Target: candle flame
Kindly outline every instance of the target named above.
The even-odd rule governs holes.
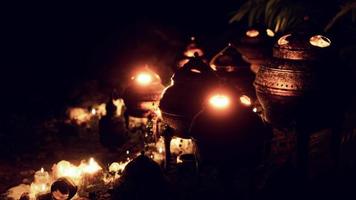
[[[228,107],[230,103],[230,100],[228,96],[222,95],[215,95],[213,96],[209,99],[209,103],[214,107],[220,109],[224,109]]]
[[[91,114],[94,115],[96,115],[96,109],[94,108],[91,109]]]
[[[150,84],[152,81],[152,76],[150,74],[146,73],[139,73],[136,78],[138,84],[145,86],[146,85]]]

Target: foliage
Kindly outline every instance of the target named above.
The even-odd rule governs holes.
[[[335,23],[338,20],[345,15],[351,12],[353,21],[356,19],[356,0],[348,0],[340,4],[339,2],[333,1],[327,3],[318,0],[314,1],[300,0],[301,1],[289,0],[247,0],[240,7],[230,20],[230,23],[246,20],[249,26],[259,24],[263,24],[276,32],[282,32],[297,26],[299,24],[307,17],[317,25],[325,26],[326,24],[325,30],[329,30]],[[335,16],[335,9],[338,5],[342,5],[340,10]]]

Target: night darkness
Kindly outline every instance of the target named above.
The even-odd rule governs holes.
[[[105,87],[115,87],[114,83],[118,86],[127,68],[142,64],[148,64],[161,62],[157,65],[174,65],[173,59],[183,47],[191,35],[199,37],[214,44],[224,28],[228,26],[229,13],[236,8],[236,2],[228,1],[223,3],[192,1],[130,1],[110,3],[98,2],[83,2],[57,2],[25,3],[9,5],[5,12],[5,24],[2,29],[5,34],[2,39],[3,57],[5,62],[2,66],[2,100],[18,107],[40,107],[52,110],[63,105],[67,100],[68,92],[75,86],[87,80],[96,80]],[[163,66],[163,68],[169,69],[173,66]]]
[[[332,196],[339,199],[353,193],[355,184],[356,120],[355,92],[356,60],[356,2],[352,3],[353,11],[339,19],[328,32],[317,32],[326,35],[307,35],[305,41],[299,43],[297,36],[295,49],[292,40],[280,45],[275,38],[299,30],[318,31],[338,12],[342,2],[352,2],[345,0],[301,0],[299,5],[292,0],[252,0],[248,2],[281,2],[281,8],[270,7],[271,12],[278,10],[287,15],[302,5],[309,5],[311,10],[297,16],[301,22],[299,27],[290,25],[289,29],[276,31],[275,37],[266,35],[267,20],[262,18],[254,24],[265,36],[247,36],[247,16],[238,22],[228,23],[237,10],[248,1],[242,0],[211,1],[207,0],[143,1],[75,1],[13,2],[1,7],[1,18],[0,126],[0,200],[3,192],[21,183],[29,185],[34,182],[34,172],[42,167],[49,171],[60,159],[80,164],[81,159],[93,157],[106,169],[113,162],[128,162],[139,157],[135,162],[143,162],[152,173],[119,172],[130,185],[128,191],[137,194],[135,187],[141,187],[146,191],[153,191],[157,188],[149,179],[157,178],[157,185],[161,184],[167,191],[162,190],[162,199],[166,193],[176,199],[317,199]],[[177,65],[192,35],[205,52],[204,58],[190,58],[193,64],[203,68],[177,70]],[[162,84],[149,80],[149,87],[135,79],[130,80],[133,70],[146,64],[161,77]],[[176,157],[165,156],[173,137],[181,149],[185,135],[190,141],[192,152],[177,151]],[[215,56],[233,62],[236,57],[242,64],[222,64],[220,71],[203,62]],[[132,117],[130,106],[149,112],[139,117],[145,118],[146,123]],[[252,67],[254,58],[258,67],[265,67],[264,75],[254,74]],[[291,58],[272,56],[272,43],[275,51],[291,53]],[[182,163],[190,166],[179,170],[178,159],[180,155],[188,155]],[[153,159],[153,152],[162,157],[158,172]],[[138,173],[139,178],[149,178],[147,182],[130,183]],[[233,51],[231,55],[216,54],[225,47]],[[178,84],[168,86],[175,71]],[[301,58],[293,57],[292,53],[300,51]],[[83,113],[71,116],[77,108]],[[311,39],[315,36],[318,43],[313,45]],[[283,49],[282,45],[292,45],[290,49]],[[314,171],[318,175],[307,180]],[[168,176],[174,183],[165,182]],[[80,122],[79,115],[87,117]],[[149,144],[154,146],[155,150],[148,149]],[[248,53],[254,54],[249,61]],[[240,77],[239,70],[245,70]],[[106,113],[99,113],[101,107]],[[141,100],[148,97],[157,99]],[[121,193],[119,186],[115,192]]]

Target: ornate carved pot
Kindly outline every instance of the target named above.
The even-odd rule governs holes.
[[[237,50],[235,46],[229,43],[224,49],[214,56],[210,62],[210,66],[216,71],[217,75],[221,78],[226,82],[234,86],[238,94],[245,95],[255,98],[255,90],[253,86],[253,82],[255,78],[255,74],[250,70],[250,64],[243,60],[241,54]]]
[[[326,69],[325,57],[329,52],[331,41],[324,36],[308,34],[303,32],[285,35],[281,37],[275,45],[273,49],[273,59],[267,64],[261,66],[256,76],[254,84],[257,96],[264,110],[264,115],[267,121],[278,126],[285,126],[298,119],[306,121],[309,119],[313,120],[318,119],[323,109],[323,102],[328,101],[327,98],[322,98],[323,82],[325,78],[325,70],[323,74],[323,67]]]
[[[159,101],[164,88],[165,87],[161,84],[161,80],[159,76],[151,70],[146,67],[138,72],[135,76],[131,77],[130,85],[125,89],[123,96],[124,101],[126,108],[127,106],[127,111],[130,116],[137,117],[142,118],[140,117],[145,117],[156,108],[158,108]]]
[[[258,73],[259,67],[267,62],[271,56],[272,52],[271,53],[271,48],[273,44],[273,40],[274,34],[270,29],[254,28],[249,28],[245,33],[237,45],[237,48],[239,52],[243,55],[243,59],[252,65],[250,67],[254,73]]]
[[[204,101],[211,90],[214,87],[218,84],[218,79],[213,70],[200,58],[196,55],[198,57],[191,58],[189,62],[182,67],[178,69],[176,73],[172,77],[172,85],[166,88],[161,99],[159,107],[164,121],[175,130],[175,134],[180,137],[185,138],[190,137],[188,131],[191,121],[195,114],[199,112],[202,108],[203,101]]]

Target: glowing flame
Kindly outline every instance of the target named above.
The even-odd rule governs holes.
[[[141,73],[137,75],[136,80],[139,83],[137,84],[143,85],[147,85],[151,83],[152,81],[152,76],[150,74],[146,73]]]
[[[40,170],[41,173],[44,173],[44,169],[43,166]]]
[[[275,35],[275,33],[270,29],[266,29],[266,34],[270,37],[274,37]]]
[[[312,36],[309,41],[311,45],[318,47],[323,48],[330,46],[331,42],[327,37],[320,35],[314,35],[316,36]]]
[[[243,94],[240,98],[240,102],[245,105],[248,106],[252,105],[251,104],[251,100],[248,96],[244,95]]]
[[[254,29],[253,29],[246,31],[246,35],[249,37],[257,37],[259,35],[259,31]]]
[[[94,108],[91,109],[91,114],[94,115],[96,115],[96,109]]]
[[[255,106],[253,109],[253,113],[254,111],[256,113],[258,110]]]
[[[286,39],[292,35],[290,34],[288,34],[283,36],[278,40],[277,44],[278,42],[278,45],[285,45],[289,43],[290,42]]]
[[[209,99],[209,103],[214,107],[220,109],[224,109],[228,107],[230,103],[230,100],[228,96],[222,95],[215,95],[213,96]]]
[[[52,169],[54,173],[55,178],[66,177],[68,177],[72,179],[74,183],[78,185],[81,181],[85,174],[94,174],[98,172],[103,169],[99,166],[99,164],[93,159],[95,158],[90,158],[88,163],[84,161],[78,166],[76,166],[67,161],[63,160],[54,165],[53,165]]]
[[[159,147],[158,149],[159,153],[163,153],[163,147]]]
[[[77,124],[81,124],[90,120],[91,116],[87,110],[88,109],[78,108],[73,108],[69,109],[69,117],[70,119],[75,121]]]
[[[102,169],[99,165],[94,159],[95,158],[90,158],[89,163],[87,164],[84,163],[83,165],[83,163],[78,167],[82,166],[83,168],[83,172],[86,173],[93,174],[101,170]]]

